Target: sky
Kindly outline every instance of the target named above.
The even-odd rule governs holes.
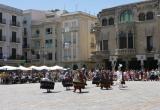
[[[57,9],[66,10],[70,12],[79,11],[83,11],[89,13],[93,15],[97,15],[97,13],[101,11],[103,9],[112,7],[125,4],[137,2],[141,1],[145,1],[143,0],[0,0],[0,3],[6,5],[10,6],[24,10],[29,9],[47,10]]]

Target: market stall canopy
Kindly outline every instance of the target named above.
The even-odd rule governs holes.
[[[57,66],[50,67],[50,70],[63,70],[64,68],[60,66],[56,65]]]
[[[17,67],[18,70],[27,71],[32,70],[32,69],[24,67],[25,66],[21,66]]]
[[[44,70],[48,70],[49,72],[50,68],[51,67],[48,67],[44,65],[43,66],[37,67],[34,69],[40,71]]]
[[[1,68],[0,66],[0,70],[17,70],[17,67],[11,66],[2,66]]]
[[[34,70],[38,67],[37,66],[33,66],[33,65],[27,68],[30,68],[28,69]]]

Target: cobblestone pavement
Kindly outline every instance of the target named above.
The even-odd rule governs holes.
[[[86,88],[87,89],[83,89],[81,94],[77,92],[78,93],[71,92],[74,90],[67,91],[62,87],[61,83],[56,83],[55,88],[52,93],[46,93],[46,90],[43,90],[39,88],[40,84],[27,84],[7,85],[0,85],[0,99],[1,97],[0,106],[0,110],[160,110],[160,82],[125,82],[128,87],[122,90],[119,89],[118,86],[114,86],[113,85],[112,90],[102,90],[98,87],[95,87],[95,85],[92,85],[91,82],[87,82],[88,84]]]

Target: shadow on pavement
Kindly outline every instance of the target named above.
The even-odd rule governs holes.
[[[59,93],[63,91],[53,91],[47,92],[48,91],[42,93]]]
[[[89,93],[89,91],[88,91],[83,91],[80,93],[78,94]]]

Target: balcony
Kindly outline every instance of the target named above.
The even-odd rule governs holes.
[[[62,28],[62,32],[69,32],[78,31],[79,29],[79,27],[77,26],[75,27],[68,27]]]
[[[110,53],[109,50],[105,50],[101,51],[97,51],[91,53],[94,55],[90,57],[95,57],[93,56],[97,57],[101,57],[106,58],[108,57]]]
[[[156,52],[156,49],[152,47],[149,47],[145,49],[146,53],[152,53]]]
[[[12,26],[20,27],[20,22],[11,21],[10,24]]]
[[[24,45],[23,46],[24,49],[29,49],[30,47],[30,46],[26,44]]]
[[[134,49],[115,49],[115,55],[135,55],[136,54],[136,50]]]
[[[0,19],[0,24],[6,24],[6,19]]]
[[[40,39],[40,34],[32,34],[31,40],[32,39]]]
[[[18,38],[16,39],[11,39],[10,42],[15,43],[20,43],[20,39]]]
[[[8,59],[15,60],[24,60],[24,56],[20,55],[11,55],[11,57],[10,55]]]

